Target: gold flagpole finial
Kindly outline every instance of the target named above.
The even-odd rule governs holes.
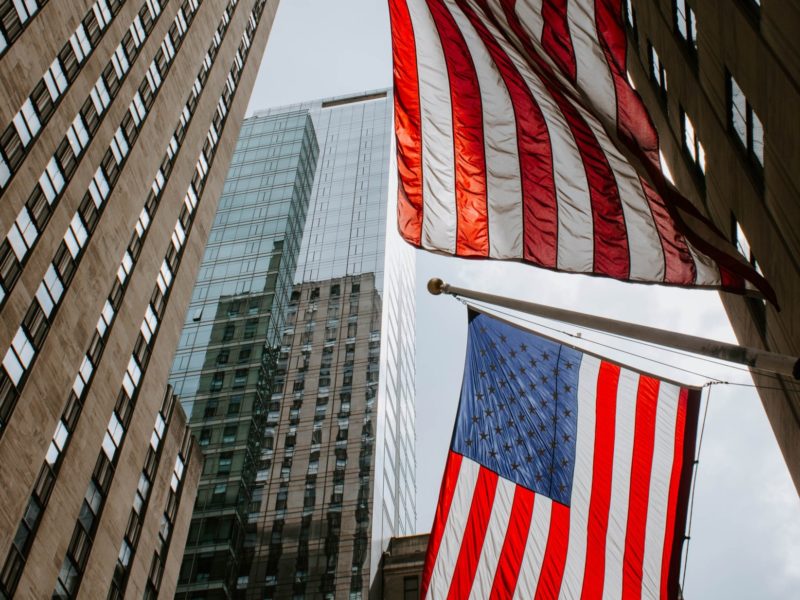
[[[447,292],[445,288],[446,285],[442,279],[438,278],[430,278],[427,284],[427,289],[431,295],[439,295],[443,292]]]

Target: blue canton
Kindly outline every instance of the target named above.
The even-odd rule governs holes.
[[[487,315],[470,311],[466,365],[452,446],[453,450],[516,483],[568,506],[570,502],[575,461],[578,403],[577,395],[579,371],[582,353]]]

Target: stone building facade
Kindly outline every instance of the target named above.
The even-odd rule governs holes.
[[[800,118],[796,109],[800,101],[800,6],[792,2],[763,2],[759,0],[726,0],[715,2],[692,0],[626,0],[623,5],[630,47],[628,62],[629,73],[650,111],[659,133],[664,156],[679,189],[703,209],[755,267],[765,275],[777,292],[781,310],[757,300],[721,294],[740,343],[794,356],[800,355],[800,202]],[[762,402],[796,486],[800,490],[800,395],[795,382],[753,372]]]
[[[186,418],[167,384],[168,370],[229,162],[277,6],[277,0],[1,0],[0,11],[0,381],[0,597],[153,597],[173,594],[201,464],[201,452],[186,433]]]

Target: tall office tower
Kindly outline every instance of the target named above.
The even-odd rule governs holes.
[[[0,597],[152,597],[173,594],[200,469],[200,452],[184,433],[186,420],[167,385],[168,369],[229,161],[278,1],[252,0],[0,0],[0,391]]]
[[[625,4],[629,43],[628,70],[653,115],[665,155],[679,188],[707,213],[775,287],[782,310],[760,301],[723,294],[723,300],[740,343],[794,356],[800,355],[800,204],[800,174],[797,151],[800,134],[800,117],[796,108],[800,103],[800,52],[800,8],[797,3],[750,0],[728,0],[723,2],[627,0]],[[800,491],[800,397],[796,383],[753,372],[763,404],[798,491]]]
[[[367,598],[381,554],[392,536],[411,533],[415,530],[414,347],[414,251],[399,239],[395,218],[393,151],[392,100],[390,92],[383,90],[301,104],[311,114],[321,149],[296,275],[294,297],[284,337],[274,398],[281,402],[260,524],[262,532],[251,582],[266,597]],[[262,113],[273,114],[287,108]]]
[[[170,377],[190,414],[190,424],[205,454],[205,463],[187,543],[177,597],[229,598],[246,589],[253,555],[256,525],[249,515],[259,511],[265,475],[259,468],[265,443],[264,429],[273,426],[277,409],[271,399],[271,386],[315,170],[318,148],[311,120],[306,111],[295,111],[276,116],[252,118],[244,122],[195,287]]]
[[[185,402],[194,402],[191,421],[209,457],[205,470],[179,589],[185,598],[366,597],[377,562],[390,537],[415,528],[414,394],[414,252],[398,239],[390,190],[392,144],[391,97],[384,91],[331,99],[263,111],[245,123],[186,324],[172,379]],[[281,287],[281,294],[291,293],[287,303],[275,296],[268,322],[246,315],[241,293],[259,294],[262,287],[236,288],[234,274],[249,258],[221,261],[214,239],[231,240],[248,229],[226,215],[241,195],[287,183],[296,193],[306,187],[305,169],[295,169],[286,154],[289,142],[298,152],[299,114],[308,114],[319,146],[300,249],[285,242],[281,250],[287,266],[296,264],[294,289]],[[257,414],[263,437],[245,449],[241,422],[255,418],[230,409],[228,398],[244,395],[247,384],[264,393],[265,414]],[[259,380],[237,364],[241,341],[236,323],[246,327],[249,322],[255,353],[262,345],[265,356],[276,359],[274,372],[266,365]],[[232,555],[214,550],[227,547],[231,529],[245,534]],[[271,173],[270,169],[296,175],[277,184],[268,178],[248,176]],[[276,210],[274,192],[261,195],[262,215]],[[273,246],[248,249],[266,266]],[[264,124],[294,122],[298,132],[278,131]],[[225,570],[224,558],[236,555],[237,573]],[[239,511],[221,509],[241,499]]]

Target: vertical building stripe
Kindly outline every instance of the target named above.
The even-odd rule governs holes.
[[[452,110],[449,87],[437,85],[441,80],[441,74],[447,72],[443,51],[430,13],[422,0],[406,0],[415,37],[421,117],[422,149],[422,185],[424,206],[422,216],[421,247],[455,254],[456,246],[456,212],[454,163]]]
[[[526,488],[520,486],[516,486],[508,527],[506,531],[502,550],[499,558],[491,591],[489,596],[490,600],[505,600],[513,595],[516,588],[531,523],[534,504],[534,493]]]
[[[630,484],[623,564],[622,596],[623,600],[640,600],[641,590],[646,529],[650,496],[651,471],[653,459],[657,410],[658,406],[660,380],[642,375],[639,379],[639,384],[636,401],[633,452],[630,475]]]
[[[458,541],[460,546],[447,596],[448,600],[457,600],[469,597],[482,551],[495,497],[498,480],[498,475],[490,470],[480,467],[479,472],[472,499],[466,524]]]
[[[617,395],[620,373],[620,368],[614,365],[602,362],[597,383],[596,423],[594,446],[594,459],[591,497],[589,511],[586,555],[581,598],[585,600],[594,600],[602,597],[604,582],[607,526],[609,515],[614,447]]]
[[[423,206],[422,173],[422,139],[419,82],[414,31],[406,0],[397,0],[389,3],[392,37],[394,85],[394,111],[397,146],[398,188],[398,225],[402,235],[409,243],[419,246],[421,241]]]
[[[581,361],[578,383],[578,396],[580,403],[578,407],[575,465],[572,491],[570,501],[570,527],[568,547],[560,596],[563,600],[575,599],[580,597],[586,554],[588,531],[588,522],[593,480],[593,457],[595,442],[598,382],[601,361],[593,356],[584,355]]]
[[[483,122],[483,106],[477,74],[463,34],[443,0],[427,0],[427,4],[434,21],[444,54],[450,89],[452,112],[452,141],[454,146],[455,184],[457,228],[456,235],[456,254],[460,256],[488,256],[489,248],[488,231],[486,168]]]
[[[500,557],[504,547],[507,533],[515,525],[511,519],[517,485],[507,479],[498,478],[494,500],[489,521],[469,597],[475,600],[485,600],[491,595]]]
[[[462,455],[449,451],[445,467],[439,496],[439,500],[435,514],[426,554],[426,560],[423,570],[421,586],[421,598],[425,598],[425,593],[430,583],[432,573],[446,525],[448,521],[450,509],[457,485],[462,461]]]

